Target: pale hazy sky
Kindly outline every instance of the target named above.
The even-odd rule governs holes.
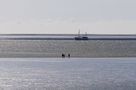
[[[82,33],[86,32],[91,33],[98,33],[123,34],[128,34],[126,33],[132,34],[136,34],[136,1],[134,0],[0,0],[0,33],[77,33],[80,28]]]

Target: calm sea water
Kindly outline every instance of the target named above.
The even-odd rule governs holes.
[[[72,58],[68,59],[68,58],[63,59],[59,58],[9,58],[1,58],[0,61],[0,90],[136,90],[136,58],[94,58],[96,59],[90,58],[86,58],[82,59],[76,58]]]
[[[136,57],[136,40],[92,40],[84,41],[66,40],[0,40],[0,57],[61,57],[61,54],[64,53],[67,55],[69,52],[71,55],[71,57]]]

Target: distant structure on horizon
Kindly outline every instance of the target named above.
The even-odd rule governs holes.
[[[83,41],[96,40],[136,40],[136,35],[134,34],[125,34],[127,35],[121,34],[90,34],[84,33],[86,34],[80,34],[80,30],[78,33],[79,34],[0,34],[0,40],[76,40],[80,41],[85,40]]]
[[[88,35],[87,37],[87,32],[83,35],[84,34],[80,34],[80,29],[78,32],[78,36],[75,37],[75,40],[89,40]]]

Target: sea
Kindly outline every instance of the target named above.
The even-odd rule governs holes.
[[[60,36],[56,40],[54,39],[48,38],[43,35],[43,36],[32,35],[33,37],[30,35],[0,35],[0,90],[136,90],[136,35],[129,37],[125,36],[117,37],[114,40],[115,36],[109,39],[104,39],[107,37],[103,36],[103,39],[97,38],[89,40],[64,40],[64,38],[60,40]],[[67,57],[62,58],[63,53]],[[68,57],[69,53],[71,57]]]
[[[17,58],[15,57],[24,58],[29,58],[34,57],[39,58],[37,57],[50,58],[61,58],[63,52],[67,58],[68,54],[70,54],[72,58],[81,57],[85,58],[104,57],[136,57],[136,40],[89,40],[85,41],[69,40],[0,40],[0,58],[6,58],[4,57],[11,58],[9,57]]]
[[[136,58],[0,58],[0,90],[136,90]]]

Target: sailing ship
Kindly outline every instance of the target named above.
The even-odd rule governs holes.
[[[78,36],[75,37],[75,40],[88,40],[89,39],[86,32],[83,36],[83,33],[81,36],[80,31],[79,29]]]

